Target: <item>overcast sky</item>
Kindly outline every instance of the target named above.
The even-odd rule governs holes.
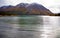
[[[16,5],[23,2],[24,3],[37,3],[41,4],[52,11],[53,13],[57,13],[60,12],[59,9],[60,11],[60,6],[59,8],[60,4],[60,0],[0,0],[0,6],[9,5]]]

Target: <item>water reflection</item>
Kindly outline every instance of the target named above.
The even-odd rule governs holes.
[[[55,17],[47,16],[12,16],[14,17],[8,16],[4,16],[6,17],[0,17],[0,38],[60,38],[56,36],[60,36],[59,34],[60,32],[57,30],[60,30],[59,25],[59,17]]]
[[[26,31],[31,30],[29,31],[35,30],[36,32],[36,30],[40,25],[41,27],[43,23],[41,22],[43,22],[42,17],[34,16],[27,16],[25,17],[24,15],[23,17],[19,17],[19,22],[20,30],[23,29],[24,30],[28,30]]]

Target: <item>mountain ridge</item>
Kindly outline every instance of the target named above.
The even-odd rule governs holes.
[[[48,9],[43,6],[43,5],[35,3],[30,4],[26,3],[21,3],[19,4],[15,5],[17,6],[10,6],[12,5],[6,6],[4,6],[0,7],[0,14],[2,10],[4,12],[9,12],[7,11],[11,12],[13,11],[14,12],[15,10],[16,13],[19,12],[23,14],[34,15],[53,15],[53,13]],[[14,13],[12,13],[12,14],[13,14]]]

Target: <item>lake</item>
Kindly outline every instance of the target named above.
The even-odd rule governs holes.
[[[58,16],[1,16],[0,19],[0,38],[60,38],[60,33],[59,35],[60,31],[60,17]]]

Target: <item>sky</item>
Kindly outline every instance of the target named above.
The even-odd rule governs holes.
[[[60,8],[59,5],[60,7],[60,0],[0,0],[0,7],[6,5],[4,6],[10,5],[14,5],[14,6],[20,3],[37,3],[41,4],[47,8],[54,13],[59,13],[60,11],[59,12]]]

